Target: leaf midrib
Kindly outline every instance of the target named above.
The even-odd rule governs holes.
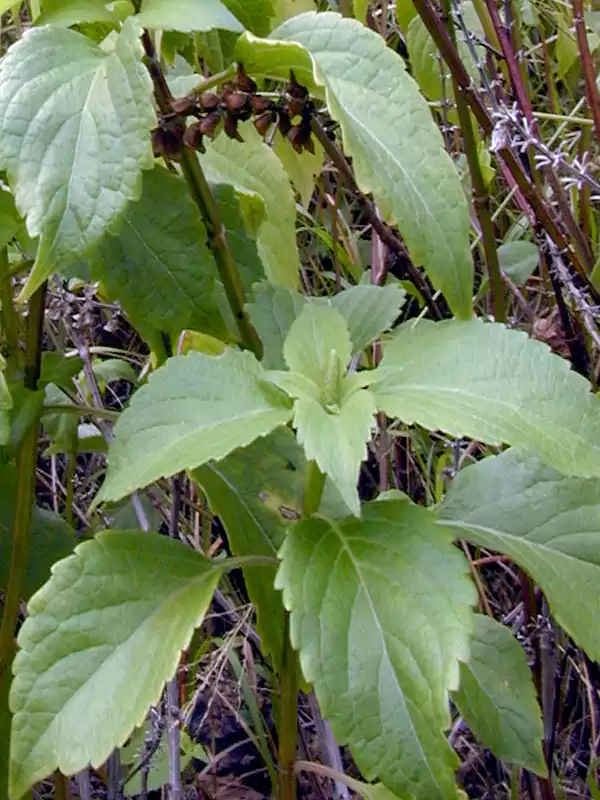
[[[342,550],[348,556],[355,571],[360,585],[366,598],[381,639],[382,647],[384,653],[390,666],[395,682],[398,694],[401,699],[407,716],[409,720],[414,739],[418,744],[419,750],[421,754],[422,762],[424,763],[436,786],[441,789],[435,775],[432,770],[420,739],[417,733],[403,693],[399,684],[397,674],[389,654],[385,637],[372,599],[362,574],[361,568],[354,555],[347,543],[341,527],[332,520],[327,520],[331,529],[339,539]],[[379,700],[381,704],[381,696]]]

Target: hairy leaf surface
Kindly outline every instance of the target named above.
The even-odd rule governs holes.
[[[258,251],[264,266],[267,278],[275,285],[294,288],[298,283],[299,261],[295,232],[296,212],[294,196],[290,182],[280,161],[255,130],[250,121],[239,127],[244,143],[231,140],[222,133],[207,148],[206,154],[200,157],[208,179],[216,183],[229,183],[242,193],[250,192],[258,195],[263,200],[266,216],[258,231]]]
[[[600,401],[590,391],[589,383],[571,370],[568,362],[550,353],[546,345],[528,338],[525,333],[507,329],[503,325],[472,320],[420,324],[413,328],[407,323],[385,348],[380,372],[373,376],[377,408],[410,424],[416,423],[433,430],[439,429],[456,436],[467,436],[492,444],[514,444],[536,453],[545,461],[564,473],[585,477],[600,476]]]
[[[164,476],[169,476],[185,469],[191,469],[214,459],[218,460],[288,421],[291,416],[291,407],[275,389],[268,390],[262,366],[251,353],[227,349],[221,356],[210,356],[197,352],[169,359],[134,396],[130,406],[120,415],[109,450],[107,477],[99,496],[98,501],[116,500]]]
[[[144,27],[185,32],[204,31],[215,29],[227,30],[237,33],[244,29],[242,25],[221,0],[168,0],[143,0],[141,10],[137,18],[138,23]]]
[[[144,175],[142,197],[125,210],[123,223],[116,235],[106,237],[92,259],[93,278],[102,282],[109,296],[120,301],[131,322],[149,343],[162,333],[172,336],[187,328],[208,333],[219,338],[228,339],[227,327],[216,304],[216,264],[206,242],[206,229],[183,181],[159,166]]]
[[[530,575],[546,595],[551,611],[557,621],[588,654],[594,660],[600,660],[600,632],[597,622],[600,616],[600,480],[567,478],[542,464],[537,458],[515,450],[510,450],[498,457],[486,459],[460,473],[439,510],[439,516],[444,526],[451,526],[458,536],[486,548],[506,554]]]
[[[14,664],[14,678],[10,699],[13,716],[10,786],[13,800],[20,798],[33,784],[57,769],[71,775],[90,764],[96,768],[104,762],[115,747],[121,746],[134,728],[142,723],[150,705],[157,702],[164,684],[174,674],[181,651],[189,644],[194,628],[202,622],[223,568],[168,537],[137,532],[106,531],[77,547],[74,555],[55,565],[51,579],[29,602],[29,616],[18,634],[20,649]]]
[[[12,47],[0,63],[0,167],[7,168],[19,210],[26,217],[29,234],[40,239],[35,264],[22,295],[27,298],[58,265],[62,267],[90,249],[119,218],[129,201],[138,197],[141,190],[141,171],[154,165],[149,133],[155,122],[150,78],[141,60],[141,48],[136,24],[127,20],[112,50],[107,53],[87,38],[71,30],[48,26],[32,29]]]
[[[357,181],[364,192],[372,192],[385,220],[398,225],[414,263],[424,266],[434,284],[443,291],[455,313],[462,317],[471,317],[473,266],[469,248],[469,218],[466,200],[457,174],[427,104],[398,56],[387,47],[379,35],[353,20],[331,13],[306,13],[295,17],[276,29],[268,40],[257,40],[248,33],[241,37],[236,50],[237,57],[251,73],[287,79],[292,68],[297,79],[319,95],[324,93],[330,114],[341,124],[345,153],[352,157]]]
[[[541,715],[529,667],[522,647],[508,628],[490,617],[477,614],[469,661],[460,667],[460,688],[453,696],[454,701],[479,743],[491,750],[497,758],[522,766],[538,775],[546,776],[547,769],[542,749],[543,729]]]
[[[454,767],[457,761],[443,734],[449,724],[448,691],[458,687],[459,661],[467,658],[472,622],[471,606],[475,598],[464,558],[453,545],[449,532],[437,528],[431,513],[406,501],[389,500],[365,505],[363,522],[351,518],[339,524],[318,516],[292,526],[280,553],[282,563],[276,584],[284,591],[284,603],[291,612],[291,634],[294,647],[298,649],[305,678],[313,683],[324,716],[330,720],[339,741],[349,743],[362,773],[370,780],[377,777],[398,796],[430,800],[455,797]]]

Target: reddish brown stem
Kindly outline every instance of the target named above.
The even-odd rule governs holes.
[[[584,16],[583,0],[572,0],[572,5],[574,16],[574,23],[585,82],[587,102],[592,115],[596,137],[600,140],[600,97],[596,83],[594,66],[587,39]]]

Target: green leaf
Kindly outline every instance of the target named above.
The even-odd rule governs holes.
[[[283,23],[287,20],[302,13],[316,10],[316,5],[315,0],[274,0],[275,6],[275,15],[272,24],[274,27]]]
[[[213,195],[217,203],[220,216],[226,231],[229,244],[233,253],[245,290],[250,292],[254,283],[264,279],[265,270],[258,251],[254,228],[259,229],[264,217],[264,205],[261,199],[255,195],[238,195],[233,187],[227,184],[219,184],[211,186]],[[245,218],[244,211],[249,211]]]
[[[141,26],[155,29],[174,30],[183,32],[206,31],[214,29],[226,30],[238,33],[244,30],[243,26],[227,8],[227,4],[217,0],[159,0],[143,0],[141,11],[137,16],[137,21]]]
[[[89,764],[96,767],[103,763],[115,747],[121,746],[134,728],[141,724],[150,705],[157,702],[165,681],[173,676],[181,653],[205,615],[223,568],[181,544],[161,535],[110,531],[78,546],[74,555],[56,565],[50,580],[29,602],[29,616],[19,632],[18,643],[21,648],[15,660],[10,704],[14,715],[11,757],[11,797],[17,800],[36,782],[58,769],[65,774],[77,773]]]
[[[337,382],[345,372],[352,353],[350,337],[344,318],[337,310],[327,305],[308,303],[302,310],[299,316],[292,325],[284,344],[284,359],[290,371],[299,373],[313,382],[318,389],[326,389]]]
[[[97,501],[114,501],[162,477],[199,466],[211,460],[218,460],[288,421],[292,410],[274,390],[268,391],[262,366],[251,353],[227,349],[222,356],[212,357],[193,351],[184,356],[169,359],[165,365],[150,376],[148,383],[135,394],[130,405],[120,416],[116,424],[109,452],[107,477]]]
[[[324,716],[331,721],[337,740],[349,743],[360,770],[369,781],[377,777],[398,796],[426,800],[455,798],[455,757],[443,734],[449,723],[448,691],[458,688],[459,660],[467,659],[475,595],[462,554],[453,546],[449,532],[436,527],[431,513],[408,502],[391,500],[365,505],[363,522],[351,519],[341,523],[314,517],[291,527],[280,553],[282,563],[276,584],[284,590],[284,603],[291,612],[292,645],[299,650],[303,674],[314,686]]]
[[[34,506],[32,512],[31,537],[27,561],[27,567],[22,594],[23,600],[28,600],[47,579],[53,564],[70,553],[75,545],[75,534],[72,528],[58,515],[50,511]],[[18,478],[16,467],[12,463],[0,464],[0,485],[2,489],[0,493],[0,590],[5,591],[8,582],[14,526],[15,501],[17,496]]]
[[[232,140],[223,134],[219,135],[200,159],[209,180],[216,183],[229,183],[242,193],[254,193],[263,200],[266,216],[258,231],[258,251],[269,281],[278,286],[295,288],[298,282],[299,262],[295,231],[296,209],[293,192],[287,175],[279,159],[257,133],[251,121],[239,127],[244,143]]]
[[[301,205],[307,210],[314,190],[316,178],[322,173],[324,162],[324,151],[320,143],[314,139],[313,144],[314,154],[305,149],[301,154],[296,152],[287,138],[282,136],[279,130],[276,130],[273,142],[273,150],[280,160],[300,198]]]
[[[326,301],[342,315],[346,323],[351,337],[353,354],[359,353],[392,326],[398,315],[406,294],[403,288],[394,282],[383,287],[368,284],[351,287],[340,292]]]
[[[531,576],[544,592],[553,615],[557,621],[588,654],[594,660],[600,660],[600,632],[597,622],[600,616],[600,480],[566,478],[544,465],[536,458],[515,450],[509,450],[500,456],[486,459],[460,473],[439,510],[442,523],[453,528],[458,536],[486,548],[506,554]]]
[[[268,369],[279,369],[284,366],[283,353],[283,344],[293,324],[307,301],[305,297],[294,290],[276,287],[264,281],[253,286],[253,301],[247,304],[250,320],[260,336],[264,348],[263,365]]]
[[[5,247],[16,235],[22,224],[22,221],[17,211],[12,193],[0,185],[0,247]]]
[[[362,192],[372,192],[386,222],[398,225],[414,263],[424,266],[433,283],[443,291],[455,314],[464,317],[471,317],[473,266],[469,248],[469,218],[467,204],[456,169],[447,153],[428,106],[398,55],[388,48],[380,36],[356,21],[331,13],[307,13],[294,18],[274,31],[269,40],[257,40],[248,33],[239,38],[236,55],[250,73],[287,79],[291,68],[299,81],[311,89],[321,86],[324,91],[329,112],[341,124],[345,153],[352,157],[355,174]]]
[[[360,389],[343,400],[338,411],[327,411],[318,401],[308,397],[301,397],[295,401],[293,423],[297,431],[298,442],[304,447],[307,459],[314,459],[322,472],[326,473],[340,493],[351,512],[356,516],[360,516],[360,503],[357,491],[358,480],[361,462],[367,458],[367,446],[374,424],[375,406],[372,393],[365,389]]]
[[[49,24],[68,27],[76,24],[98,22],[117,25],[129,15],[135,13],[132,3],[123,3],[107,2],[107,0],[49,0],[44,0],[43,11],[35,21],[37,27]]]
[[[274,0],[223,0],[224,5],[230,10],[246,29],[259,36],[265,36],[271,31],[271,19],[275,13]]]
[[[543,733],[541,714],[530,672],[523,649],[508,628],[491,618],[483,615],[475,615],[475,632],[471,644],[471,650],[468,662],[460,667],[460,688],[452,698],[479,742],[493,752],[495,756],[510,763],[519,765],[541,776],[548,775],[541,744]]]
[[[523,285],[538,267],[539,261],[539,252],[538,248],[534,243],[526,241],[514,241],[501,245],[498,249],[498,254],[500,266],[505,273],[518,285]]]
[[[144,174],[142,197],[126,209],[118,234],[106,236],[91,261],[93,279],[101,281],[108,295],[119,300],[129,319],[146,341],[151,342],[162,333],[175,337],[185,328],[202,331],[220,338],[229,338],[226,324],[217,306],[216,283],[217,270],[212,253],[208,247],[206,230],[196,207],[190,198],[184,181],[160,166]]]
[[[66,265],[91,248],[120,216],[129,201],[138,197],[141,189],[141,171],[154,165],[148,132],[155,124],[151,80],[142,62],[137,26],[128,20],[111,51],[107,53],[87,38],[73,31],[49,26],[31,29],[12,47],[0,63],[0,166],[8,170],[19,210],[26,216],[30,235],[40,237],[35,263],[21,297],[28,298],[58,264]]]
[[[520,446],[539,455],[542,459],[562,472],[585,477],[600,476],[600,402],[590,391],[589,383],[571,370],[568,362],[550,353],[546,345],[528,338],[525,333],[507,329],[500,324],[453,320],[444,322],[402,326],[390,344],[385,347],[380,373],[377,369],[372,377],[377,408],[410,424],[416,423],[431,430],[440,429],[453,436],[467,436],[492,444],[506,443]]]
[[[275,557],[285,537],[286,527],[301,515],[299,504],[304,477],[304,459],[291,431],[285,427],[274,431],[267,437],[233,453],[220,463],[209,463],[193,471],[192,476],[207,495],[212,511],[218,515],[226,530],[229,544],[234,555],[261,555]],[[245,566],[244,575],[249,597],[256,608],[262,651],[271,656],[276,669],[281,666],[284,627],[283,618],[284,611],[280,592],[274,588],[275,568],[267,566]]]

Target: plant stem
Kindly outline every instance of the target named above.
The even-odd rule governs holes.
[[[303,516],[306,518],[313,514],[318,512],[325,484],[326,476],[322,473],[314,460],[310,460],[307,465],[306,480],[303,498]]]
[[[280,716],[278,758],[279,782],[279,800],[296,800],[296,786],[297,782],[294,767],[296,759],[297,741],[297,718],[299,683],[298,664],[298,656],[291,643],[290,634],[290,617],[289,612],[285,612],[284,631],[284,641],[280,680],[281,693],[280,702]]]
[[[574,23],[585,82],[587,102],[592,116],[596,136],[600,141],[600,97],[596,83],[594,63],[591,56],[586,33],[583,0],[572,0],[572,4],[574,19]]]
[[[42,408],[42,416],[59,413],[74,414],[81,417],[94,416],[103,419],[114,421],[119,420],[120,412],[102,408],[98,408],[77,404],[57,404],[47,405]]]
[[[461,131],[473,189],[473,201],[481,229],[481,234],[491,290],[493,314],[496,322],[506,322],[506,314],[503,279],[501,274],[492,218],[490,199],[483,176],[477,150],[477,146],[469,109],[463,92],[454,75],[452,81]],[[456,36],[451,15],[450,0],[443,0],[442,5],[446,26],[453,44],[456,45]]]
[[[242,281],[221,220],[218,208],[196,154],[194,150],[184,146],[181,155],[180,165],[192,199],[200,211],[207,228],[209,245],[214,255],[222,282],[244,346],[253,352],[259,359],[262,355],[262,344],[245,311],[245,294]],[[148,67],[154,86],[155,97],[161,114],[172,114],[172,96],[156,54],[153,42],[148,32],[142,33],[142,43],[147,57]]]
[[[297,740],[297,707],[299,687],[299,673],[298,656],[291,643],[290,634],[290,615],[286,611],[284,623],[284,641],[280,681],[281,688],[278,762],[279,776],[279,800],[296,800],[296,778],[294,765],[296,760]],[[318,511],[324,489],[326,477],[320,470],[315,461],[311,459],[306,466],[306,479],[302,503],[303,517],[306,518]]]
[[[243,344],[259,358],[262,356],[262,344],[245,310],[245,293],[235,260],[227,239],[226,232],[221,220],[218,208],[195,152],[186,146],[182,152],[181,165],[191,196],[201,212],[209,233],[209,243],[214,254],[221,280],[224,286],[227,298],[235,319]]]
[[[18,372],[19,366],[18,317],[14,306],[12,281],[11,280],[7,248],[0,248],[0,325],[5,338],[5,347],[7,366],[7,372],[9,376],[14,375]]]
[[[393,252],[407,261],[407,272],[410,279],[423,298],[433,318],[440,321],[443,316],[438,307],[427,282],[419,271],[407,257],[407,252],[405,246],[393,232],[379,217],[373,205],[363,194],[356,183],[353,173],[344,155],[329,137],[318,120],[314,116],[311,121],[311,128],[313,133],[343,177],[348,186],[363,199],[367,219],[383,243]],[[384,270],[381,277],[385,276]]]
[[[35,495],[35,476],[39,426],[39,420],[25,435],[18,458],[18,484],[13,527],[12,548],[0,635],[0,684],[8,674],[14,653],[15,642],[14,636],[19,614],[23,585],[27,567],[31,527],[31,516]],[[30,300],[29,307],[24,384],[27,389],[36,390],[40,372],[41,358],[41,344],[43,328],[46,287],[45,282],[34,294]]]

